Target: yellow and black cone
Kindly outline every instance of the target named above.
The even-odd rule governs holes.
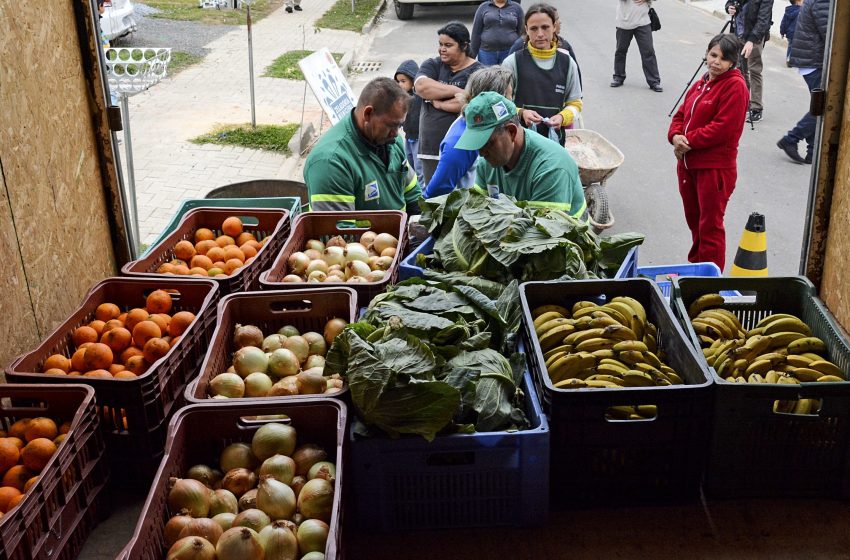
[[[757,213],[751,213],[741,237],[730,275],[740,277],[755,277],[768,276],[767,255],[767,245],[765,221],[764,215]]]

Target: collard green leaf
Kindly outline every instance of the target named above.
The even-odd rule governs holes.
[[[481,278],[469,276],[461,273],[454,273],[442,272],[425,269],[424,274],[425,278],[447,284],[456,285],[464,285],[473,287],[491,299],[497,298],[503,289],[504,285],[497,282]]]
[[[408,336],[404,339],[394,338],[374,344],[374,348],[382,362],[384,366],[388,368],[397,374],[403,374],[409,377],[424,380],[431,380],[438,364],[429,347],[416,337]]]
[[[457,389],[441,381],[427,381],[386,388],[381,395],[380,403],[367,414],[363,414],[363,418],[366,423],[377,427],[393,437],[403,434],[417,434],[430,441],[452,421],[460,406],[460,394]]]
[[[353,401],[361,413],[366,417],[370,415],[377,405],[380,398],[385,389],[393,382],[394,374],[392,370],[384,364],[381,358],[372,345],[361,339],[352,331],[345,331],[336,338],[342,337],[346,339],[349,350],[347,358],[348,367],[346,373]]]

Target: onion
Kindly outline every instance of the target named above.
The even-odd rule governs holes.
[[[330,395],[338,393],[342,391],[342,387],[331,386],[327,386],[329,387],[325,390],[323,394],[328,395]]]
[[[308,370],[310,369],[317,368],[323,370],[325,363],[325,359],[323,356],[316,354],[308,356],[308,357],[304,364],[304,369]],[[324,344],[324,339],[322,336],[322,340]]]
[[[334,489],[333,484],[322,478],[314,478],[306,483],[299,494],[297,500],[297,505],[299,512],[309,519],[319,519],[329,524],[332,512],[334,497]]]
[[[369,265],[370,269],[374,270],[378,269],[378,262],[380,258],[379,256],[375,255],[371,255],[368,260],[367,263]]]
[[[210,506],[208,515],[214,516],[220,513],[238,513],[239,510],[237,497],[229,490],[221,488],[214,491],[210,500]]]
[[[321,259],[323,254],[324,248],[322,250],[310,249],[305,250],[304,252],[307,256],[310,261]]]
[[[299,548],[302,554],[313,552],[325,552],[329,530],[328,524],[318,519],[307,519],[298,526],[297,537]]]
[[[326,248],[335,246],[343,248],[348,244],[343,237],[339,236],[334,236],[329,239],[326,244]]]
[[[237,373],[221,373],[212,379],[209,386],[212,396],[219,396],[229,398],[240,398],[244,396],[245,390],[245,385],[243,380]]]
[[[357,260],[346,262],[345,270],[345,274],[347,280],[355,276],[366,276],[371,270],[366,262]]]
[[[255,469],[259,464],[258,460],[251,450],[251,446],[246,443],[238,442],[229,445],[222,451],[219,462],[222,469],[226,472],[239,467],[245,468],[251,470]]]
[[[232,528],[241,527],[247,527],[257,532],[261,530],[271,522],[271,520],[267,514],[261,510],[256,508],[251,508],[241,512],[233,519]]]
[[[270,390],[267,396],[292,396],[298,394],[298,388],[296,382],[296,376],[292,375],[292,376],[285,377],[274,384]]]
[[[220,537],[215,549],[216,560],[264,560],[264,552],[259,540],[259,536],[257,532],[249,528],[243,527],[233,527],[227,531]]]
[[[365,277],[357,275],[358,276],[352,276],[346,280],[346,283],[367,283]]]
[[[296,525],[296,528],[307,519],[299,512],[297,512],[292,518],[293,523]]]
[[[322,251],[325,249],[325,245],[322,241],[314,239],[309,239],[305,244],[305,250],[311,250]]]
[[[244,379],[249,374],[255,372],[266,372],[268,367],[268,358],[263,350],[257,347],[252,346],[248,346],[238,349],[234,355],[233,364],[237,374]]]
[[[185,478],[197,480],[201,482],[209,488],[212,488],[217,480],[215,471],[209,466],[203,464],[199,464],[191,467],[187,470]]]
[[[264,336],[261,330],[257,327],[253,325],[244,325],[237,324],[234,329],[234,334],[233,341],[237,349],[249,346],[254,346],[259,347],[262,343]]]
[[[384,270],[374,270],[370,272],[365,276],[366,281],[371,282],[379,282],[384,279],[386,274]]]
[[[275,521],[264,528],[259,534],[260,541],[264,551],[266,559],[283,560],[295,560],[299,558],[298,542],[295,533],[283,521]]]
[[[338,271],[342,271],[342,265],[338,264],[333,264],[335,265],[330,265],[328,269],[328,273],[329,275],[333,272]]]
[[[251,447],[256,457],[263,461],[276,454],[280,454],[289,456],[293,453],[296,443],[296,429],[287,424],[277,423],[269,423],[260,427],[254,434],[252,440]]]
[[[179,512],[185,509],[193,517],[206,517],[209,511],[209,506],[211,490],[202,483],[193,479],[182,479],[170,478],[171,487],[168,497],[168,505],[171,511],[175,512]]]
[[[315,552],[310,552],[302,556],[300,560],[325,560],[325,553],[313,551]]]
[[[195,536],[190,536],[181,539],[174,543],[170,548],[167,554],[167,560],[216,560],[216,549],[210,542],[203,538]]]
[[[303,252],[293,252],[286,261],[289,269],[293,274],[300,275],[306,271],[311,259]]]
[[[345,275],[344,271],[340,270],[335,270],[329,272],[325,281],[328,282],[345,282]]]
[[[320,461],[312,466],[309,470],[306,479],[311,480],[315,478],[322,478],[331,482],[335,479],[336,471],[335,464],[327,461]]]
[[[223,531],[220,525],[209,518],[204,517],[200,518],[192,519],[182,530],[179,536],[180,539],[187,537],[200,537],[215,545]]]
[[[239,498],[238,505],[238,512],[244,511],[250,509],[256,508],[256,501],[257,489],[253,488],[246,492]]]
[[[228,471],[224,476],[222,483],[222,488],[230,491],[238,498],[257,484],[257,476],[253,471],[243,467],[238,467]]]
[[[344,252],[346,261],[348,262],[356,260],[368,263],[369,256],[367,248],[359,243],[350,243],[347,244]]]
[[[222,531],[226,531],[232,527],[232,523],[236,516],[237,515],[233,513],[225,512],[216,515],[211,519],[220,525],[222,529]]]
[[[325,261],[320,259],[310,261],[306,271],[308,278],[312,272],[320,271],[326,274],[328,271],[328,265]]]
[[[382,254],[385,249],[390,248],[397,248],[398,244],[398,240],[393,236],[387,233],[382,233],[377,235],[373,243],[373,247],[377,253]]]
[[[332,246],[326,248],[322,254],[322,258],[329,266],[342,265],[346,262],[345,253],[345,249],[341,247]]]
[[[255,372],[248,375],[244,380],[246,397],[262,397],[266,396],[273,383],[270,377],[264,373],[259,372]]]
[[[266,477],[271,477],[288,485],[291,483],[295,473],[296,466],[294,461],[288,456],[280,454],[276,454],[265,460],[259,469],[259,475],[261,478]]]
[[[291,456],[296,464],[296,475],[301,475],[306,476],[309,470],[315,463],[327,459],[327,454],[323,448],[315,444],[305,444],[296,448]]]
[[[324,356],[327,351],[327,344],[325,341],[323,336],[316,332],[310,331],[303,333],[302,338],[308,343],[308,355],[317,355]]]
[[[296,379],[296,384],[299,394],[320,394],[324,392],[327,387],[325,378],[323,376],[321,371],[317,369],[303,371],[297,374]]]
[[[269,372],[276,377],[283,377],[296,374],[300,368],[300,362],[298,356],[289,349],[285,348],[280,348],[272,352],[269,361]]]
[[[293,490],[286,484],[271,477],[264,477],[259,483],[257,497],[257,508],[268,514],[271,519],[288,519],[295,513],[296,501],[296,497]]]
[[[377,269],[384,270],[388,270],[392,265],[394,261],[393,257],[386,256],[378,257],[377,264]]]
[[[294,353],[298,359],[299,364],[304,362],[309,355],[310,347],[309,342],[302,336],[299,335],[293,336],[287,338],[283,346]]]
[[[179,535],[183,528],[193,519],[189,514],[187,510],[182,510],[180,513],[170,518],[164,528],[164,538],[166,546],[170,547],[179,539]]]
[[[342,389],[344,386],[344,380],[338,377],[333,377],[325,379],[328,387],[329,388],[335,388]]]
[[[333,343],[333,341],[336,337],[348,324],[344,319],[338,318],[333,318],[326,323],[324,330],[324,337],[326,342],[330,347]]]
[[[269,353],[279,348],[283,347],[283,343],[287,337],[276,333],[268,336],[264,339],[261,345],[261,349],[265,352]]]
[[[295,336],[299,336],[300,332],[296,326],[292,325],[285,325],[278,329],[278,334],[279,334],[285,337]]]
[[[393,258],[396,256],[397,250],[395,247],[389,247],[380,252],[380,256],[383,257]]]
[[[359,242],[363,245],[367,247],[371,245],[374,241],[377,235],[374,231],[365,231],[361,236]]]
[[[285,283],[296,283],[303,282],[306,280],[300,276],[292,274],[287,274],[289,275],[284,276],[282,280]]]
[[[293,479],[290,485],[294,492],[297,498],[301,490],[307,481],[305,477],[300,475],[296,475]]]
[[[328,276],[326,273],[319,270],[317,270],[310,273],[307,278],[307,283],[322,283],[327,281]]]

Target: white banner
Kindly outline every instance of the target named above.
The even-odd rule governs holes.
[[[332,123],[335,124],[347,115],[356,106],[356,100],[350,87],[336,62],[327,48],[323,48],[299,61],[299,66],[314,94]]]

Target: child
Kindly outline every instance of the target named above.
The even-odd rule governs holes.
[[[790,5],[785,8],[784,14],[780,24],[780,35],[787,39],[788,45],[786,53],[786,64],[790,67],[790,47],[794,34],[798,15],[801,8],[802,0],[789,0]]]
[[[419,183],[424,192],[425,184],[422,165],[418,157],[419,137],[419,123],[422,100],[414,91],[414,78],[420,69],[414,60],[405,60],[397,69],[394,78],[399,85],[413,97],[403,126],[405,137],[405,145],[408,162],[415,171]]]

